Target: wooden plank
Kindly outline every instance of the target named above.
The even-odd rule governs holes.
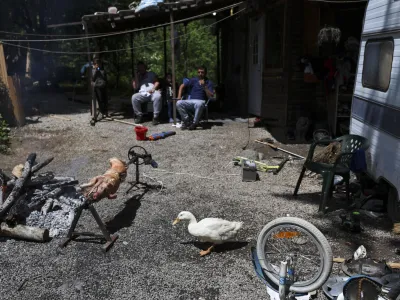
[[[7,68],[4,53],[3,44],[0,43],[0,78],[1,80],[6,86],[8,89],[8,81]]]
[[[21,87],[19,78],[16,76],[8,76],[7,78],[9,90],[9,94],[13,107],[14,116],[16,120],[17,124],[17,126],[21,126],[25,125],[25,115],[24,108],[22,104]]]

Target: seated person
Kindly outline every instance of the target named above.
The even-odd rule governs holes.
[[[199,122],[204,110],[206,100],[214,96],[214,92],[213,83],[206,77],[207,69],[204,67],[198,67],[198,76],[191,79],[186,83],[182,84],[179,89],[178,98],[182,98],[182,93],[185,87],[191,88],[190,95],[190,99],[186,100],[179,100],[177,103],[177,109],[179,113],[182,118],[183,123],[181,128],[184,129],[194,130],[198,126]],[[192,123],[189,114],[190,114],[194,115]]]
[[[138,72],[137,77],[133,81],[133,88],[136,93],[132,97],[132,104],[135,116],[135,123],[139,124],[143,122],[142,116],[143,116],[141,105],[150,101],[152,101],[154,110],[153,113],[153,125],[160,124],[159,117],[162,107],[162,101],[161,92],[159,88],[160,83],[155,73],[153,72],[148,72],[146,69],[146,65],[142,62],[138,62],[137,66]]]
[[[171,73],[167,73],[163,84],[163,88],[165,91],[165,96],[167,101],[168,107],[168,113],[169,123],[173,123],[174,122],[173,117],[173,104],[172,100],[173,96],[172,74]],[[176,119],[177,117],[177,122],[180,122],[179,118],[179,114],[177,111]],[[177,92],[179,89],[178,85],[176,82],[175,84]]]

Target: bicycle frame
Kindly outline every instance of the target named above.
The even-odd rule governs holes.
[[[294,281],[294,261],[292,257],[293,256],[286,257],[286,261],[282,261],[280,266],[279,277],[279,294],[280,300],[283,300],[290,299],[291,293],[289,290],[290,286]]]

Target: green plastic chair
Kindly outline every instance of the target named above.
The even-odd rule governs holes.
[[[334,176],[339,175],[343,177],[346,184],[346,192],[347,200],[350,201],[349,192],[350,166],[354,154],[360,149],[367,150],[369,147],[369,140],[363,137],[356,135],[347,135],[331,140],[321,140],[313,143],[310,148],[309,152],[299,177],[297,183],[293,196],[297,196],[299,188],[303,178],[304,174],[307,169],[323,176],[323,183],[321,196],[321,200],[319,208],[319,212],[326,213],[328,203],[332,197]],[[324,145],[326,146],[334,142],[341,142],[341,152],[334,164],[326,164],[312,161],[315,149],[317,145]]]

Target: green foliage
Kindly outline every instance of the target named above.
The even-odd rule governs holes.
[[[5,153],[8,151],[8,147],[10,142],[10,136],[9,138],[10,129],[7,123],[3,118],[1,112],[6,113],[7,113],[9,102],[9,97],[8,90],[4,83],[0,80],[0,153]]]
[[[83,34],[82,26],[68,27],[62,27],[55,29],[48,29],[46,25],[61,23],[76,22],[84,15],[96,12],[106,11],[109,4],[114,4],[120,9],[127,9],[132,0],[117,0],[113,1],[105,0],[61,0],[25,1],[2,0],[0,6],[0,27],[4,30],[22,33],[47,34]],[[186,29],[183,24],[175,25],[180,40],[176,45],[176,81],[181,84],[183,78],[197,75],[197,67],[204,64],[208,69],[208,77],[215,82],[216,78],[216,63],[217,59],[216,46],[216,37],[212,33],[212,25],[214,18],[189,22]],[[89,39],[89,47],[91,51],[100,51],[120,49],[128,49],[124,51],[103,54],[103,59],[107,62],[106,67],[109,79],[110,92],[114,94],[122,94],[131,93],[132,68],[130,34],[104,38]],[[88,56],[84,54],[75,55],[65,54],[55,54],[32,51],[32,72],[33,80],[49,79],[74,84],[80,77],[80,70],[88,60]],[[164,75],[164,32],[162,28],[145,31],[135,33],[133,44],[135,65],[138,60],[146,61],[150,69],[162,78]],[[76,40],[53,43],[32,43],[32,47],[53,51],[78,52],[87,52],[87,40]],[[5,46],[8,57],[22,57],[18,61],[18,72],[22,74],[25,72],[26,49]],[[166,35],[167,53],[167,72],[171,72],[171,59],[170,28],[167,27]],[[22,35],[22,40],[32,36]],[[16,38],[21,36],[7,36],[11,38]]]
[[[3,119],[1,113],[0,116],[0,153],[4,153],[8,151],[9,146],[10,142],[10,138],[9,133],[10,135],[10,129],[8,126],[8,125],[4,119]]]
[[[179,38],[175,46],[176,81],[181,84],[183,77],[191,77],[197,75],[197,67],[204,64],[208,69],[208,77],[212,80],[216,81],[217,60],[216,38],[211,32],[209,25],[210,21],[204,20],[190,22],[187,26],[186,33],[184,25],[180,24],[176,26]],[[164,43],[163,28],[158,29],[150,32],[142,32],[136,35],[134,43],[135,53],[136,60],[144,60],[148,65],[150,70],[161,76],[164,76]],[[169,27],[167,30],[167,72],[171,72],[171,48]]]

